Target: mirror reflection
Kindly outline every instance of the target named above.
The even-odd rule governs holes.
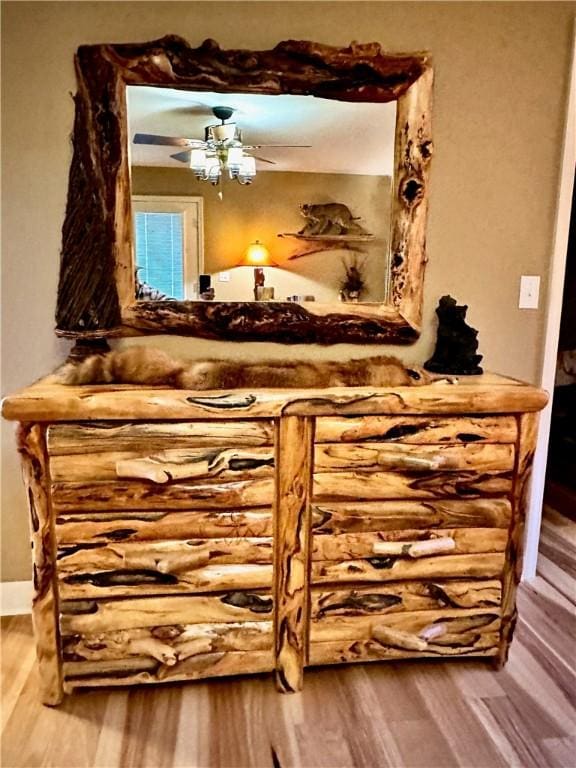
[[[128,86],[127,93],[137,299],[178,299],[216,301],[383,302],[387,297],[389,234],[396,103],[349,103],[304,96],[195,92],[144,86]]]

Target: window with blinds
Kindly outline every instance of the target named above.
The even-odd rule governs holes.
[[[184,258],[183,235],[183,214],[179,212],[151,212],[135,211],[136,244],[135,253],[139,279],[170,297],[176,299],[184,300]]]
[[[203,202],[201,197],[181,196],[133,195],[132,200],[134,236],[134,255],[138,281],[137,296],[141,298],[158,299],[164,297],[179,300],[197,299],[198,289],[198,277],[203,270]]]

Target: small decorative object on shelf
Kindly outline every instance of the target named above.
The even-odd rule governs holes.
[[[356,258],[350,264],[343,260],[345,271],[345,279],[342,281],[340,289],[340,300],[346,302],[358,302],[365,288],[365,282],[362,273],[365,261],[359,264]]]
[[[483,355],[476,354],[478,343],[477,339],[478,331],[466,324],[465,319],[468,306],[464,305],[458,306],[455,299],[447,295],[442,297],[436,310],[439,320],[437,335],[436,346],[433,356],[423,365],[427,370],[436,373],[443,373],[461,375],[473,375],[482,374],[483,370],[479,365]]]

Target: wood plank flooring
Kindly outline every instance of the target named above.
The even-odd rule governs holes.
[[[277,695],[270,676],[140,688],[85,691],[67,697],[61,707],[51,710],[37,703],[33,640],[29,616],[9,617],[2,620],[2,768],[44,767],[53,768],[157,768],[170,767],[275,768],[388,768],[501,768],[574,768],[576,764],[576,523],[547,508],[543,524],[538,577],[520,588],[518,625],[507,668],[497,673],[483,661],[373,664],[306,670],[304,692],[292,695]]]

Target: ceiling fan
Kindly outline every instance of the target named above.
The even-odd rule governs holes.
[[[248,153],[263,147],[309,148],[310,145],[256,144],[243,144],[241,131],[235,123],[225,122],[232,117],[235,109],[225,106],[217,106],[210,108],[214,116],[221,121],[220,124],[210,125],[205,128],[204,140],[136,133],[133,140],[135,144],[162,145],[186,148],[170,156],[181,162],[189,164],[198,179],[210,181],[214,185],[218,184],[224,171],[230,178],[236,180],[241,184],[250,184],[256,174],[256,160],[274,165],[275,161]]]

